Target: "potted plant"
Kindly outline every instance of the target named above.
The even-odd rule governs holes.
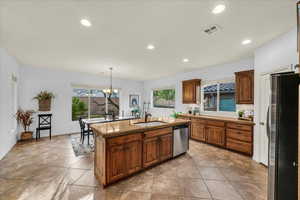
[[[18,123],[22,126],[24,130],[21,134],[21,140],[25,140],[30,139],[32,138],[33,132],[28,130],[33,121],[33,116],[34,112],[33,110],[29,110],[25,111],[21,109],[19,109],[16,114],[16,118]]]
[[[54,94],[51,92],[46,91],[42,91],[33,98],[37,100],[38,100],[39,106],[39,111],[50,111],[51,109],[51,101],[53,97],[54,99]]]
[[[239,118],[243,118],[245,111],[244,110],[240,110],[239,112],[238,110],[238,114]]]

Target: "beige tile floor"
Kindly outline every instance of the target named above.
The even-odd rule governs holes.
[[[93,174],[93,154],[79,157],[75,156],[68,136],[56,136],[51,140],[44,138],[37,142],[34,141],[16,145],[0,162],[0,200],[95,200],[203,200],[207,199],[222,200],[266,200],[267,169],[245,156],[194,141],[190,141],[190,149],[188,153],[175,159],[164,163],[119,182],[104,189],[98,183]]]

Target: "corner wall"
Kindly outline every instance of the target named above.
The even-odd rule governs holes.
[[[18,130],[15,126],[15,122],[13,106],[13,102],[12,95],[13,97],[12,80],[12,74],[18,78],[19,78],[19,66],[16,60],[12,57],[8,55],[5,49],[0,48],[0,106],[0,159],[2,159],[9,150],[13,147],[17,140],[17,136]]]

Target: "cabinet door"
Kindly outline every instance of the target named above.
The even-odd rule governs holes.
[[[211,144],[212,144],[220,146],[225,146],[225,128],[221,127],[207,126],[206,129],[207,142]]]
[[[205,142],[206,141],[205,126],[204,124],[196,123],[198,122],[194,122],[192,123],[191,138],[193,139],[203,141]]]
[[[143,167],[147,167],[155,164],[159,162],[159,155],[160,157],[159,148],[159,137],[151,137],[153,138],[144,139],[143,144]]]
[[[166,135],[160,136],[160,159],[161,161],[166,160],[172,157],[173,153],[173,136],[172,134],[168,134]]]
[[[237,104],[253,104],[254,100],[254,72],[252,69],[251,71],[247,71],[241,72],[236,73],[236,98]]]
[[[126,158],[126,172],[129,174],[131,174],[138,171],[142,168],[142,142],[140,141],[134,141],[129,143],[128,142],[125,146]]]
[[[111,181],[117,180],[125,176],[126,176],[126,158],[124,145],[117,145],[109,147],[108,152],[107,161],[108,159],[108,164],[107,168],[108,172],[108,182],[113,182]]]
[[[198,97],[197,87],[200,86],[201,80],[199,79],[194,79],[192,80],[183,81],[182,84],[182,100],[184,104],[193,104],[197,103],[197,95]]]
[[[194,83],[192,82],[183,82],[183,103],[190,103],[194,102]]]

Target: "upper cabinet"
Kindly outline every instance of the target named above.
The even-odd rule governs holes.
[[[199,79],[194,79],[192,80],[187,80],[182,82],[182,86],[183,92],[182,90],[183,100],[183,104],[196,104],[198,100],[199,96],[199,89],[201,82],[201,80]]]
[[[235,72],[236,82],[236,104],[253,104],[254,102],[254,70],[251,70],[247,71]]]

